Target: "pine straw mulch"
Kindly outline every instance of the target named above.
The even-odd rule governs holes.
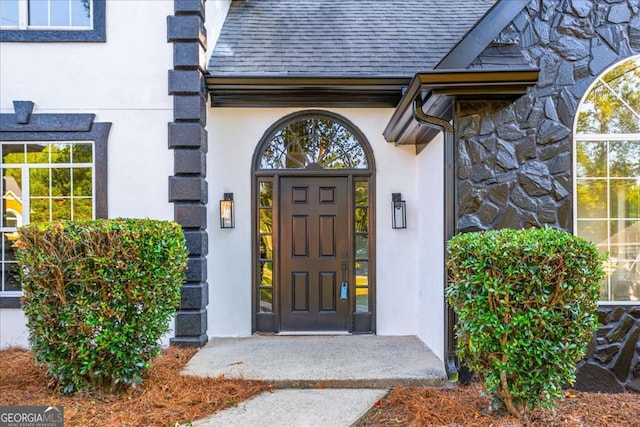
[[[461,386],[449,389],[419,388],[402,388],[394,389],[384,398],[359,422],[357,426],[425,426],[450,426],[487,427],[491,426],[512,427],[524,425],[512,416],[495,416],[485,413],[490,401],[482,392],[481,383],[474,383],[468,386]],[[541,410],[533,413],[530,422],[532,426],[548,426],[631,427],[640,427],[640,394],[623,393],[617,394],[586,393],[567,389],[564,399],[560,401],[556,410]]]
[[[197,350],[171,347],[162,352],[146,375],[143,384],[118,396],[102,392],[87,393],[74,396],[67,396],[53,390],[45,370],[37,367],[29,351],[14,348],[0,351],[0,406],[11,405],[47,405],[64,407],[65,426],[169,426],[175,423],[185,423],[208,416],[221,409],[232,406],[270,388],[262,382],[217,378],[204,378],[180,375],[180,371]]]

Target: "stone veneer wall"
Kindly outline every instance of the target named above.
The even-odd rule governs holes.
[[[461,101],[457,103],[455,121],[457,140],[456,157],[457,231],[548,225],[573,230],[572,179],[573,124],[579,103],[591,83],[608,67],[640,52],[640,0],[533,0],[496,39],[501,44],[518,45],[530,65],[541,69],[538,85],[514,102]],[[638,338],[640,331],[638,308],[602,306],[600,310],[601,327],[598,331],[588,360],[582,363],[579,370],[578,386],[587,389],[597,388],[604,391],[622,391],[625,386],[638,391]],[[490,62],[484,64],[480,58],[471,67],[491,68]]]
[[[604,326],[599,327],[590,346],[587,357],[578,366],[576,388],[583,391],[621,392],[627,390],[640,392],[640,306],[601,306],[598,311],[599,322]]]

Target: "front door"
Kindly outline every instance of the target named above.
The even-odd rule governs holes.
[[[280,217],[281,259],[280,280],[281,286],[280,299],[280,331],[349,331],[349,311],[348,294],[341,294],[341,283],[348,281],[349,274],[348,181],[347,177],[330,177],[296,178],[282,177],[280,183]]]

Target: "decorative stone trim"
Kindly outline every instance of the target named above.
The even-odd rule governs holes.
[[[174,203],[174,219],[183,227],[189,255],[187,264],[186,281],[181,290],[181,303],[175,319],[175,337],[171,339],[171,345],[190,346],[203,346],[208,341],[207,327],[208,286],[207,281],[207,216],[208,190],[206,179],[207,134],[206,129],[206,102],[207,96],[204,80],[206,41],[206,31],[204,25],[205,0],[174,0],[174,16],[167,17],[167,41],[173,43],[174,59],[173,69],[168,71],[168,93],[173,96],[174,121],[168,124],[168,148],[174,150],[174,176],[169,177],[168,195],[169,201]]]
[[[599,392],[618,392],[631,391],[640,392],[640,306],[601,306],[598,311],[598,316],[600,325],[591,344],[586,358],[578,365],[576,386],[577,390]]]

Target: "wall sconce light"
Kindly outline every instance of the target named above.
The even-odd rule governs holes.
[[[224,193],[223,200],[220,200],[220,228],[235,228],[234,215],[234,206],[233,193]]]
[[[406,214],[406,201],[402,200],[401,193],[392,193],[392,229],[407,229]]]

